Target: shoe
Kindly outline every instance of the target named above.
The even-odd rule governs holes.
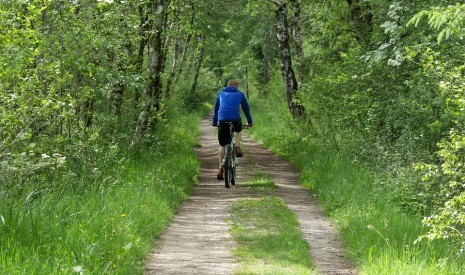
[[[217,180],[224,180],[224,176],[223,175],[224,173],[222,168],[220,168],[217,175]]]
[[[241,147],[236,147],[235,150],[236,157],[243,157],[244,156],[240,148]]]

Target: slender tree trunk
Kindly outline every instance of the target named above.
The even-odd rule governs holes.
[[[170,72],[168,78],[166,82],[166,97],[170,97],[171,92],[171,88],[173,80],[175,77],[178,66],[179,60],[180,47],[180,43],[178,39],[178,35],[176,35],[176,37],[173,44],[174,44],[173,55],[173,59]]]
[[[110,109],[111,114],[120,117],[121,113],[121,108],[123,101],[124,92],[126,87],[123,83],[119,82],[114,85],[114,86],[112,90],[109,95],[108,102]]]
[[[173,60],[172,69],[169,76],[167,80],[166,89],[166,93],[169,97],[171,93],[172,83],[177,81],[178,77],[182,73],[184,64],[186,60],[190,42],[192,35],[190,31],[186,36],[184,44],[180,41],[180,37],[176,36],[176,42],[174,46],[174,55]],[[194,25],[196,15],[196,11],[195,7],[191,2],[192,13],[190,19],[190,26]],[[180,27],[178,23],[178,28]]]
[[[186,61],[183,67],[182,71],[186,71],[190,73],[187,74],[184,74],[184,80],[189,80],[190,78],[192,68],[196,63],[197,56],[195,54],[195,50],[192,50],[193,53],[188,56],[188,60],[186,55]]]
[[[86,127],[86,128],[90,128],[92,126],[93,122],[94,103],[95,101],[93,97],[89,97],[85,100],[84,105],[84,123]]]
[[[280,57],[281,61],[280,66],[286,89],[287,98],[288,102],[288,106],[292,116],[295,119],[302,117],[304,114],[304,107],[298,102],[297,93],[298,88],[298,84],[292,65],[292,61],[290,51],[289,38],[287,14],[287,4],[286,0],[275,0],[277,7],[276,13],[277,27],[277,37]]]
[[[142,73],[143,66],[144,62],[144,53],[147,43],[147,37],[150,24],[148,17],[148,13],[145,12],[144,5],[140,4],[139,8],[138,6],[140,20],[139,29],[140,36],[139,47],[135,62],[135,67],[137,72]],[[136,109],[142,93],[138,90],[136,90],[134,96],[134,106]]]
[[[193,82],[191,88],[191,93],[193,93],[197,90],[196,89],[198,83],[198,79],[200,72],[202,63],[204,58],[205,48],[203,44],[203,38],[201,38],[201,44],[199,52],[196,63],[196,65],[194,73],[194,77]]]
[[[163,49],[162,36],[166,13],[166,4],[168,4],[169,0],[154,0],[149,8],[149,17],[153,17],[155,18],[150,20],[152,28],[152,31],[147,40],[148,52],[148,78],[147,83],[142,100],[142,110],[139,115],[138,121],[133,138],[131,143],[131,147],[137,145],[140,141],[144,133],[148,126],[150,117],[152,116],[153,110],[157,111],[160,105],[160,99],[161,89],[160,76],[162,72],[162,63],[164,59],[162,55]]]
[[[267,28],[266,31],[265,36],[265,40],[263,54],[263,95],[267,96],[268,92],[268,86],[271,79],[270,73],[271,69],[271,39],[271,30]]]
[[[159,72],[158,77],[158,86],[155,100],[156,102],[156,108],[159,109],[160,107],[160,102],[163,96],[162,89],[163,91],[163,84],[161,80],[161,73],[165,71],[167,58],[169,49],[169,43],[171,40],[169,35],[161,36],[160,42],[161,44],[161,55],[159,60],[158,69]],[[161,21],[160,21],[162,25],[161,29],[165,32],[169,32],[168,27],[168,6],[171,0],[165,0],[166,7],[162,15]],[[165,39],[162,38],[165,37]]]
[[[184,69],[187,59],[190,46],[190,42],[192,38],[192,34],[189,33],[186,37],[185,43],[183,48],[181,56],[181,60],[179,64],[178,68],[176,72],[173,80],[174,82],[178,80],[178,78],[182,73]]]
[[[295,46],[296,57],[297,69],[297,79],[300,86],[303,82],[304,65],[303,61],[304,57],[302,37],[302,31],[301,8],[301,0],[289,0],[293,9],[292,24],[292,30]]]
[[[121,115],[121,110],[123,103],[124,94],[126,90],[126,85],[123,81],[119,79],[114,84],[112,89],[109,94],[108,99],[108,103],[111,114],[119,119]],[[124,51],[125,57],[123,60],[119,57],[118,53],[114,52],[112,54],[114,62],[117,64],[118,72],[121,75],[127,75],[128,65],[124,62],[128,62],[125,60],[130,60],[133,55],[132,44],[129,42],[126,43]],[[128,37],[127,41],[130,41]]]

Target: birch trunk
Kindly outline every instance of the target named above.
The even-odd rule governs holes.
[[[287,14],[287,4],[286,0],[275,0],[275,4],[277,5],[276,15],[277,27],[277,36],[279,51],[280,58],[281,60],[280,67],[285,84],[288,104],[289,109],[293,118],[296,119],[302,117],[304,114],[304,107],[298,103],[297,96],[298,84],[292,65],[292,61],[290,52],[289,37]]]
[[[291,4],[293,9],[292,24],[292,29],[293,37],[295,45],[295,50],[296,54],[295,58],[297,65],[297,79],[300,86],[303,82],[303,75],[304,69],[303,62],[304,54],[303,50],[302,33],[301,7],[301,0],[289,0]]]
[[[138,121],[131,144],[132,147],[138,144],[143,136],[145,131],[147,128],[154,109],[158,110],[160,103],[161,86],[160,75],[163,68],[162,64],[164,59],[162,55],[163,49],[162,36],[166,13],[165,8],[169,0],[161,0],[153,2],[149,9],[149,17],[151,16],[155,18],[151,20],[152,30],[148,37],[147,43],[148,51],[148,78],[146,87],[142,99],[142,110],[139,115]]]

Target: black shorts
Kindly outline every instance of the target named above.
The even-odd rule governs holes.
[[[220,146],[224,146],[231,143],[229,129],[229,122],[232,122],[234,126],[234,131],[237,133],[242,131],[242,123],[241,119],[236,121],[221,121],[219,122],[218,135],[218,139]]]

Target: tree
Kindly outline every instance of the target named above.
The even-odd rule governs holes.
[[[148,126],[150,117],[152,116],[153,110],[157,111],[160,107],[160,99],[162,92],[161,75],[164,68],[163,44],[164,34],[164,29],[167,17],[167,7],[170,3],[170,0],[153,0],[153,2],[149,2],[147,6],[147,17],[152,30],[147,34],[148,60],[148,77],[147,82],[142,100],[142,109],[139,115],[138,121],[131,144],[132,147],[138,144]]]
[[[290,0],[291,6],[293,10],[292,21],[291,26],[295,47],[295,59],[297,64],[298,72],[297,77],[299,85],[303,84],[304,64],[304,60],[303,62],[304,57],[303,46],[302,27],[301,10],[302,12],[301,4],[301,0]]]
[[[196,88],[198,83],[198,80],[201,68],[205,53],[204,38],[201,36],[199,36],[198,39],[199,46],[199,50],[196,61],[196,65],[195,67],[193,80],[190,91],[191,94],[196,92]]]
[[[423,174],[422,180],[434,193],[434,201],[430,203],[435,207],[431,214],[422,221],[430,230],[419,239],[430,239],[428,240],[443,239],[453,240],[458,243],[461,253],[465,248],[465,215],[463,210],[465,206],[465,169],[463,163],[465,163],[465,117],[464,113],[465,107],[465,95],[463,84],[465,80],[464,73],[463,59],[455,60],[429,49],[425,54],[424,71],[440,76],[438,87],[444,101],[443,117],[447,117],[447,120],[443,119],[439,122],[450,127],[442,134],[443,138],[438,142],[435,162],[429,163],[420,163],[417,167]],[[438,44],[455,39],[461,40],[464,33],[465,19],[464,13],[465,9],[465,4],[458,3],[454,6],[438,7],[420,11],[407,24],[418,26],[424,17],[428,19],[427,23],[431,29],[439,32],[436,39]],[[448,52],[455,52],[450,49],[458,43],[453,43],[445,48]],[[463,47],[459,45],[457,53],[463,57]]]
[[[276,6],[276,16],[277,38],[279,50],[281,72],[285,84],[288,104],[289,109],[294,119],[301,118],[304,114],[304,107],[299,103],[297,95],[298,84],[292,64],[292,60],[289,42],[289,29],[287,15],[287,0],[275,0],[274,2]]]

